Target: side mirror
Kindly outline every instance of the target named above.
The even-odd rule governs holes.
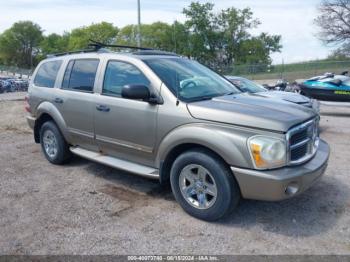
[[[140,85],[137,84],[133,85],[125,85],[122,89],[121,96],[124,98],[131,99],[148,101],[150,98],[150,92],[148,87],[144,85]]]

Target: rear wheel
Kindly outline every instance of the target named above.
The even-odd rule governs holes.
[[[202,220],[213,221],[219,219],[232,211],[237,205],[240,199],[240,190],[231,172],[225,163],[214,154],[206,150],[198,149],[185,152],[176,159],[172,167],[170,178],[173,193],[176,199],[185,211],[191,215]]]
[[[40,133],[40,141],[43,152],[48,161],[54,164],[64,164],[70,158],[71,154],[69,150],[69,146],[55,123],[52,121],[47,121],[41,126]]]

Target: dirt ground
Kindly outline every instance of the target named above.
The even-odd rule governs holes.
[[[350,153],[350,106],[336,107],[332,104],[322,105],[321,135],[330,145],[332,150],[328,170],[320,182],[299,197],[285,201],[276,203],[243,200],[236,211],[230,216],[216,223],[208,223],[197,220],[184,213],[174,199],[169,188],[162,188],[155,182],[76,157],[66,166],[55,166],[48,163],[41,152],[40,146],[34,143],[31,130],[26,126],[23,102],[11,98],[0,100],[0,254],[196,254],[350,254],[350,173],[349,169]]]

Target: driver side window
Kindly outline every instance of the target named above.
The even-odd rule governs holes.
[[[115,96],[121,97],[121,93],[123,86],[128,85],[138,84],[148,86],[150,85],[150,82],[139,69],[135,66],[129,63],[118,61],[109,61],[106,69],[105,74],[102,92],[102,94],[106,95]]]

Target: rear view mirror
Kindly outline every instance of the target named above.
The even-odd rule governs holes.
[[[125,85],[122,89],[122,90],[121,94],[123,98],[125,98],[139,100],[149,101],[150,97],[150,92],[148,87],[144,85],[140,85],[137,84],[133,85]]]

